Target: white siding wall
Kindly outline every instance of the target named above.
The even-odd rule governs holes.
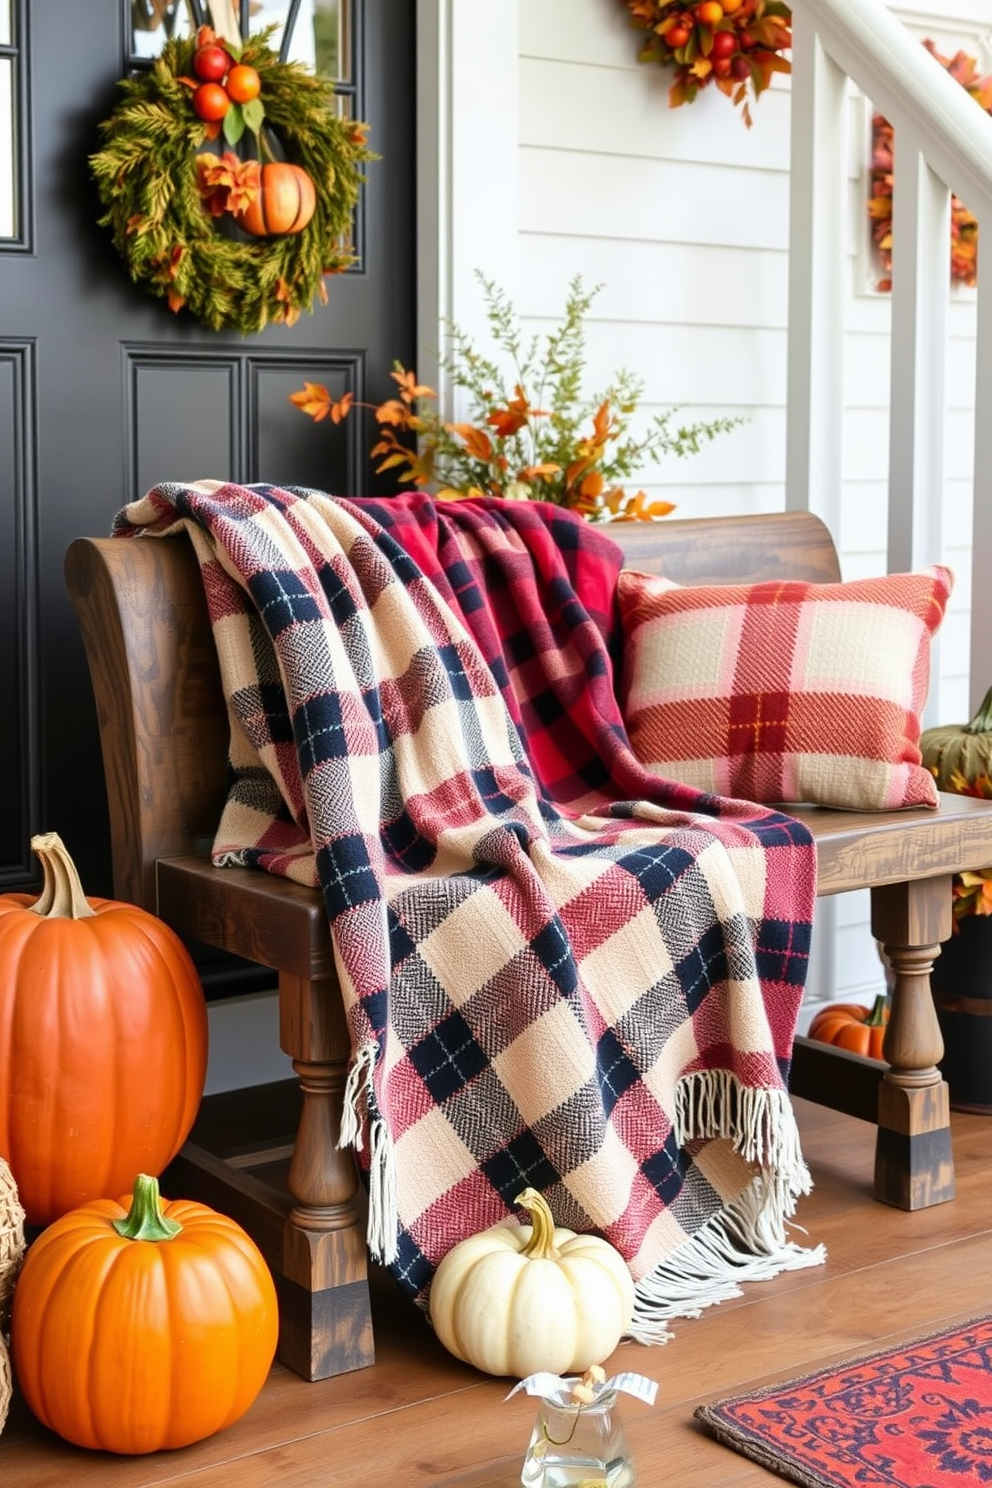
[[[438,136],[426,132],[421,184],[427,211],[421,223],[423,366],[436,346],[438,312],[485,338],[475,268],[496,279],[512,295],[528,327],[539,332],[557,322],[571,276],[602,286],[588,325],[590,393],[625,366],[645,381],[644,414],[679,404],[689,419],[741,414],[748,422],[691,459],[647,468],[639,483],[676,501],[680,516],[780,509],[784,504],[786,343],[789,171],[789,79],[778,78],[752,109],[753,128],[746,129],[727,98],[713,91],[678,111],[667,108],[668,74],[636,62],[640,38],[617,0],[420,0],[425,40],[437,25],[437,71],[421,78],[425,111]],[[848,579],[885,571],[889,300],[873,291],[865,208],[870,105],[852,89],[850,119],[849,301],[845,353],[845,420],[840,531],[834,533]],[[944,629],[928,722],[966,717],[974,308],[967,291],[953,296],[945,493],[945,560],[958,571],[958,588]],[[812,993],[862,999],[883,984],[869,925],[866,893],[834,901],[835,984]],[[962,47],[990,71],[988,0],[908,0],[894,8],[919,37],[931,36],[946,53]]]

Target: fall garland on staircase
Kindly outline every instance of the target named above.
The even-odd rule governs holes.
[[[894,128],[880,112],[874,112],[872,119],[872,133],[868,213],[871,223],[871,236],[883,274],[874,287],[883,292],[891,289],[893,232]],[[976,286],[978,261],[978,221],[955,194],[951,195],[951,216],[950,275],[952,284],[970,288]],[[922,44],[945,69],[987,113],[992,113],[992,76],[979,76],[976,59],[959,50],[950,58],[941,54],[932,40],[926,39]]]
[[[334,85],[294,62],[282,62],[267,44],[271,28],[235,48],[203,27],[195,38],[170,40],[147,73],[121,81],[122,100],[100,127],[103,147],[89,158],[103,210],[99,224],[107,226],[132,278],[176,312],[185,308],[211,329],[255,333],[271,322],[293,323],[318,298],[326,302],[325,275],[340,273],[355,260],[348,240],[361,182],[361,163],[375,158],[366,143],[366,125],[339,116]],[[199,54],[210,48],[229,51],[231,67],[257,74],[257,97],[232,107],[223,119],[202,116],[193,104],[204,73],[195,71]],[[294,226],[266,229],[261,200],[274,165],[311,181],[312,215],[306,220],[307,199]],[[210,146],[222,137],[222,154]]]

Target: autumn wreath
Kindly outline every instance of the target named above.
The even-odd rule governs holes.
[[[712,84],[731,98],[749,128],[752,122],[748,101],[749,90],[756,99],[768,88],[775,72],[790,73],[792,63],[781,54],[792,47],[791,10],[784,0],[621,0],[630,13],[631,25],[648,33],[639,53],[639,61],[673,69],[673,81],[669,91],[669,105],[674,108],[694,101],[700,91]]]
[[[365,125],[339,117],[333,84],[293,62],[282,62],[267,44],[272,27],[236,47],[202,27],[195,38],[169,40],[147,74],[121,81],[122,100],[100,128],[104,145],[89,159],[104,211],[99,224],[109,227],[132,278],[178,311],[184,307],[210,328],[257,332],[270,322],[292,323],[319,298],[326,302],[325,275],[340,272],[355,260],[348,239],[361,181],[360,163],[375,158],[367,146]],[[266,191],[273,202],[284,184],[275,176],[292,174],[298,208],[281,222],[263,206]],[[219,58],[222,70],[207,82],[210,58]]]

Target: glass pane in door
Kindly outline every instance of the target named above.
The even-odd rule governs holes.
[[[131,0],[131,55],[140,58],[154,58],[160,54],[165,42],[173,38],[185,38],[195,34],[197,27],[196,7],[191,0]]]
[[[17,237],[17,163],[15,149],[16,134],[14,113],[13,60],[9,58],[0,58],[0,239],[12,239]]]
[[[18,234],[18,172],[17,143],[19,136],[18,122],[15,116],[15,65],[13,0],[0,0],[0,46],[7,55],[0,53],[0,239],[15,239]]]
[[[335,82],[350,80],[350,0],[300,0],[291,36],[285,50],[286,59],[303,63],[311,69]],[[293,6],[290,0],[252,0],[251,23],[253,31],[274,24],[277,28],[273,36],[272,46],[282,48],[287,19]]]

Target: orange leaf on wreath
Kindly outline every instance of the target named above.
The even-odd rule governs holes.
[[[221,158],[209,151],[196,156],[198,190],[211,216],[218,217],[228,212],[235,215],[247,209],[258,196],[261,179],[261,168],[258,160],[240,160],[232,151],[225,151]]]

